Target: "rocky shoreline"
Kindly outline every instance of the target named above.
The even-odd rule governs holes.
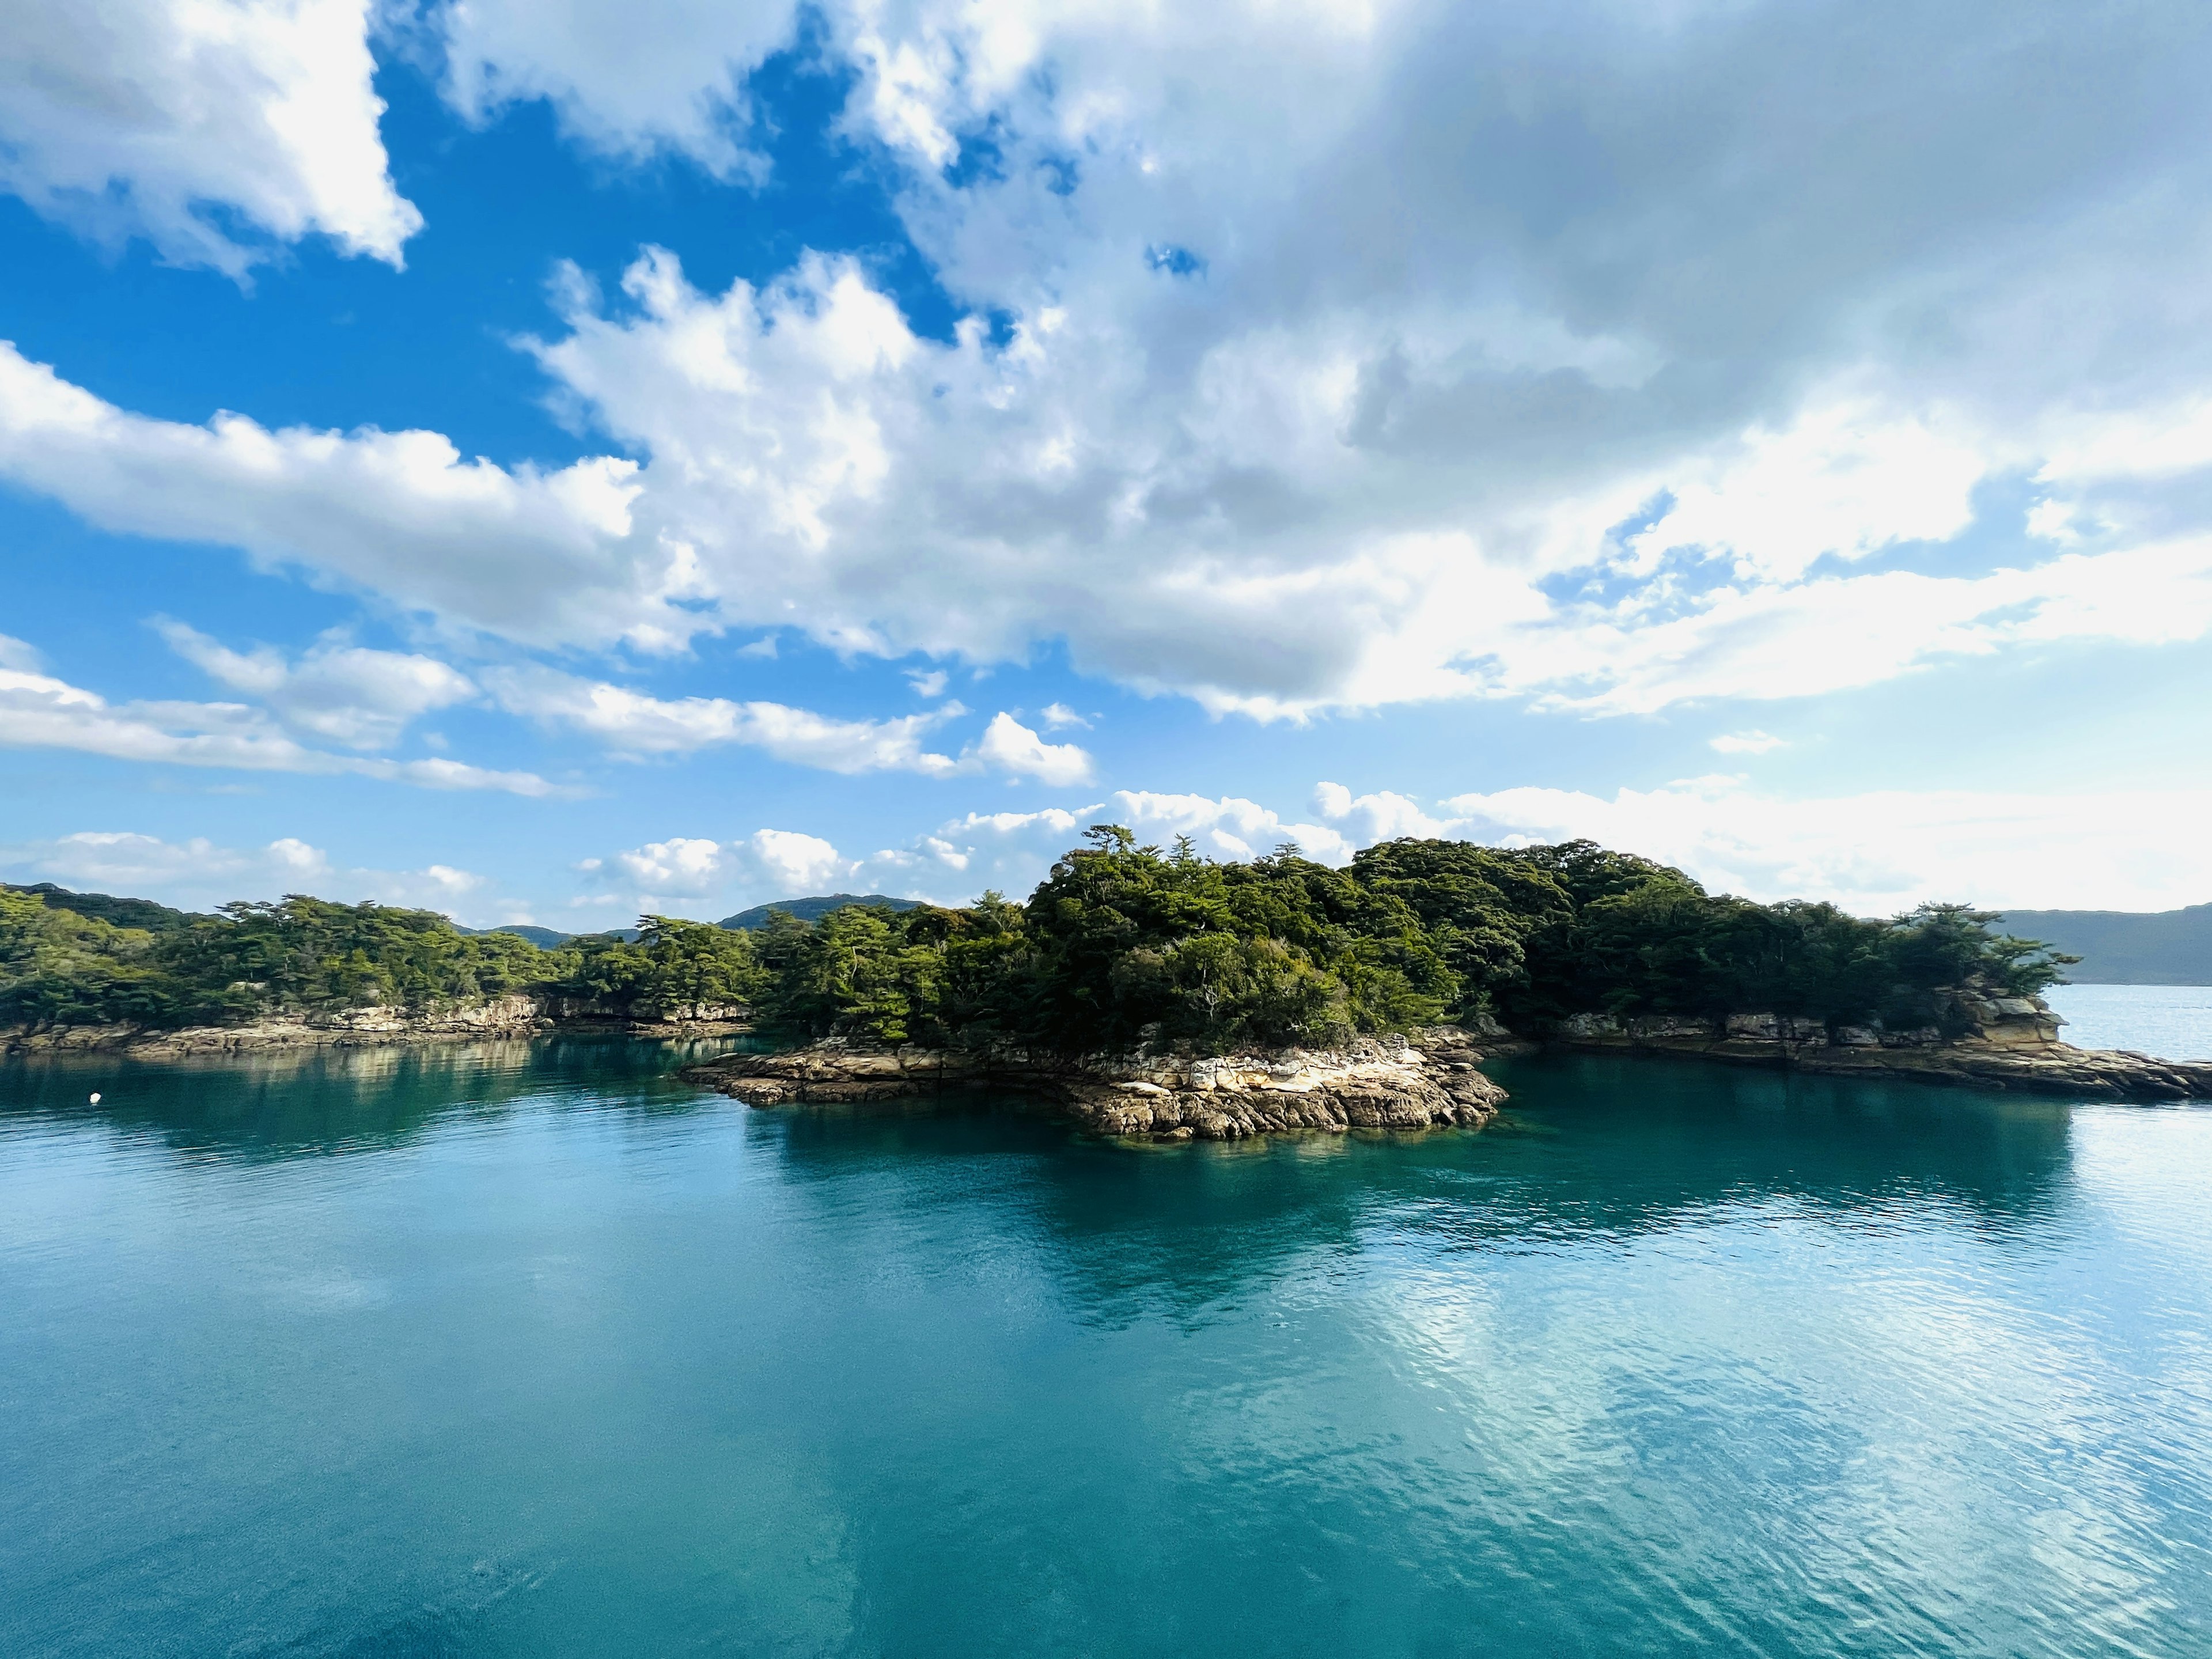
[[[1477,1127],[1492,1119],[1507,1097],[1504,1090],[1475,1068],[1484,1057],[1472,1034],[1458,1028],[1436,1028],[1407,1038],[1367,1039],[1340,1051],[1289,1050],[1225,1056],[1116,1054],[1069,1057],[1024,1049],[950,1050],[832,1040],[784,1053],[728,1055],[683,1069],[679,1075],[759,1108],[792,1103],[868,1102],[929,1096],[947,1089],[992,1087],[1030,1097],[1100,1135],[1161,1141],[1234,1139],[1280,1132]]]
[[[0,1030],[0,1054],[104,1053],[133,1059],[158,1060],[207,1055],[530,1038],[563,1034],[668,1037],[740,1035],[750,1029],[743,1009],[692,1010],[686,1018],[640,1018],[518,995],[434,1012],[370,1007],[331,1012],[271,1014],[230,1025],[164,1028],[122,1025],[33,1027]]]
[[[1844,1077],[1905,1079],[1927,1083],[2143,1102],[2212,1099],[2212,1063],[2168,1060],[2130,1051],[2081,1049],[2058,1039],[2063,1020],[2040,998],[1993,996],[1967,988],[1942,994],[1935,1008],[1942,1023],[1904,1030],[1826,1024],[1766,1014],[1741,1014],[1713,1020],[1673,1017],[1626,1019],[1582,1014],[1564,1021],[1552,1036],[1554,1045],[1578,1051],[1667,1054]]]
[[[1754,1012],[1721,1018],[1574,1017],[1558,1024],[1539,1045],[1485,1020],[1477,1030],[1445,1026],[1333,1051],[1292,1050],[1214,1058],[1141,1054],[1070,1057],[1021,1049],[959,1050],[829,1041],[781,1053],[732,1054],[684,1068],[679,1075],[758,1107],[911,1098],[955,1088],[994,1087],[1030,1096],[1100,1135],[1155,1139],[1228,1139],[1293,1130],[1477,1127],[1492,1119],[1508,1095],[1475,1067],[1486,1057],[1548,1048],[1584,1052],[1658,1054],[1808,1073],[2141,1102],[2212,1100],[2212,1063],[2171,1061],[2128,1051],[2081,1050],[2058,1039],[2062,1020],[2039,998],[1994,996],[1971,986],[1946,992],[1931,1005],[1931,1024],[1905,1030],[1842,1026]]]
[[[1970,986],[1938,994],[1928,1024],[1907,1030],[1839,1026],[1759,1012],[1720,1018],[1572,1016],[1530,1042],[1486,1019],[1324,1051],[1289,1050],[1215,1058],[1149,1054],[1071,1057],[1023,1049],[947,1050],[833,1041],[781,1054],[732,1055],[684,1069],[683,1076],[757,1104],[891,1099],[962,1086],[993,1086],[1040,1097],[1099,1133],[1158,1139],[1224,1139],[1286,1130],[1473,1126],[1493,1116],[1505,1092],[1474,1069],[1482,1059],[1544,1047],[1583,1052],[1658,1054],[1844,1077],[1883,1078],[2125,1101],[2212,1100],[2212,1062],[2172,1061],[2128,1051],[2083,1050],[2059,1040],[2062,1021],[2039,998],[1997,996]],[[232,1025],[166,1029],[116,1025],[0,1030],[0,1054],[108,1053],[139,1060],[583,1035],[697,1038],[749,1032],[748,1010],[733,1006],[690,1006],[644,1018],[581,1002],[515,995],[436,1012],[368,1008],[326,1013],[271,1015]]]

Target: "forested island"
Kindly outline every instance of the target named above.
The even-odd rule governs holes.
[[[760,1034],[788,1044],[834,1036],[941,1047],[1006,1045],[1083,1053],[1157,1042],[1216,1054],[1248,1048],[1338,1048],[1355,1038],[1481,1020],[1539,1035],[1577,1016],[1723,1018],[1750,1009],[1835,1030],[1963,1030],[1956,1006],[1934,993],[1969,985],[2001,998],[2027,998],[2058,979],[2068,957],[1993,929],[1994,916],[1957,904],[1929,904],[1897,919],[1863,919],[1819,902],[1766,904],[1711,893],[1679,870],[1581,842],[1509,850],[1449,841],[1396,840],[1363,850],[1342,870],[1307,860],[1291,845],[1245,863],[1207,860],[1189,845],[1139,846],[1125,828],[1100,825],[1021,903],[990,892],[969,907],[843,905],[808,921],[784,913],[750,930],[645,915],[635,938],[586,935],[544,950],[516,933],[466,933],[437,913],[293,896],[195,915],[134,900],[0,890],[0,1026],[221,1026],[282,1012],[313,1014],[368,1007],[427,1012],[520,995],[563,1006],[659,1018],[743,1006]]]
[[[1369,848],[1334,869],[1287,845],[1249,861],[1214,861],[1182,840],[1164,848],[1111,824],[1093,827],[1021,903],[993,892],[963,908],[832,897],[709,924],[648,914],[632,930],[583,936],[463,929],[437,913],[293,896],[194,915],[143,901],[41,890],[0,890],[0,1036],[11,1049],[118,1048],[154,1056],[269,1047],[528,1035],[580,1026],[675,1033],[746,1032],[766,1042],[686,1074],[755,1103],[884,1098],[967,1081],[1047,1094],[1093,1128],[1152,1138],[1230,1136],[1288,1127],[1418,1127],[1485,1122],[1505,1096],[1477,1065],[1504,1046],[1627,1047],[1849,1072],[1876,1067],[1951,1080],[2172,1097],[2212,1092],[2212,1075],[2069,1049],[2037,995],[2070,958],[1996,929],[1992,915],[1952,903],[1869,920],[1817,902],[1763,904],[1708,891],[1680,871],[1581,841],[1517,849],[1409,838]]]

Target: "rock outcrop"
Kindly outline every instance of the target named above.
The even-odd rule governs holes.
[[[948,1088],[995,1087],[1036,1098],[1099,1134],[1161,1140],[1222,1139],[1294,1130],[1404,1129],[1480,1126],[1496,1115],[1506,1092],[1475,1068],[1484,1056],[1466,1030],[1443,1026],[1402,1038],[1363,1040],[1344,1050],[1286,1050],[1217,1057],[1144,1054],[1072,1057],[1023,1049],[957,1050],[830,1041],[783,1053],[729,1055],[684,1069],[681,1075],[756,1106],[876,1101],[932,1094]]]
[[[2171,1061],[2130,1051],[2084,1050],[2058,1038],[2063,1021],[2039,998],[1996,995],[1979,987],[1962,987],[1932,994],[1928,1024],[1899,1030],[1846,1025],[1831,1029],[1823,1022],[1761,1013],[1736,1014],[1720,1021],[1673,1016],[1620,1019],[1590,1013],[1571,1017],[1554,1029],[1553,1042],[1575,1049],[1671,1054],[1838,1076],[1900,1077],[1945,1084],[2013,1089],[2115,1100],[2212,1099],[2212,1063]]]

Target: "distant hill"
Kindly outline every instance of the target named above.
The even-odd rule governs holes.
[[[185,927],[195,919],[192,914],[144,899],[70,891],[49,882],[27,885],[0,884],[0,890],[42,896],[50,908],[66,910],[117,926],[159,933]]]
[[[879,895],[836,894],[828,896],[782,900],[754,907],[724,919],[717,925],[726,929],[742,931],[764,929],[773,911],[785,911],[800,921],[813,921],[837,909],[857,904],[901,912],[919,907],[919,902]]]
[[[115,925],[159,933],[185,927],[196,919],[195,915],[145,899],[93,893],[76,893],[48,882],[26,885],[0,883],[0,890],[42,896],[51,908],[62,909]],[[499,932],[518,935],[542,949],[552,949],[580,936],[535,925],[511,925],[486,929],[470,928],[455,924],[456,931],[471,936]],[[637,928],[608,930],[624,939],[635,940]]]
[[[2083,960],[2065,971],[2068,981],[2087,983],[2212,985],[2212,902],[2160,913],[2083,910],[2019,910],[2004,913],[2002,929],[2015,935],[2044,940]]]
[[[519,924],[507,925],[484,929],[469,928],[455,924],[456,931],[467,935],[480,935],[490,933],[507,933],[520,937],[541,949],[551,950],[578,936],[540,926]]]
[[[544,950],[550,950],[577,940],[595,938],[613,938],[634,943],[640,938],[640,929],[635,926],[580,933],[567,933],[536,925],[513,924],[483,929],[469,928],[455,923],[456,931],[464,934],[481,936],[489,933],[510,933],[522,938]]]

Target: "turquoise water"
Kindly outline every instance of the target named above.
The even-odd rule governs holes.
[[[0,1651],[10,1655],[2190,1655],[2212,1649],[2212,1109],[2091,1106],[1614,1059],[1545,1059],[1501,1068],[1516,1104],[1489,1131],[1127,1151],[991,1105],[754,1112],[665,1081],[653,1048],[548,1044],[222,1069],[10,1065],[0,1089]]]
[[[2174,1060],[2212,1060],[2212,987],[2081,984],[2054,987],[2046,994],[2048,1002],[2069,1022],[2061,1033],[2066,1041],[2084,1048],[2130,1049]]]

